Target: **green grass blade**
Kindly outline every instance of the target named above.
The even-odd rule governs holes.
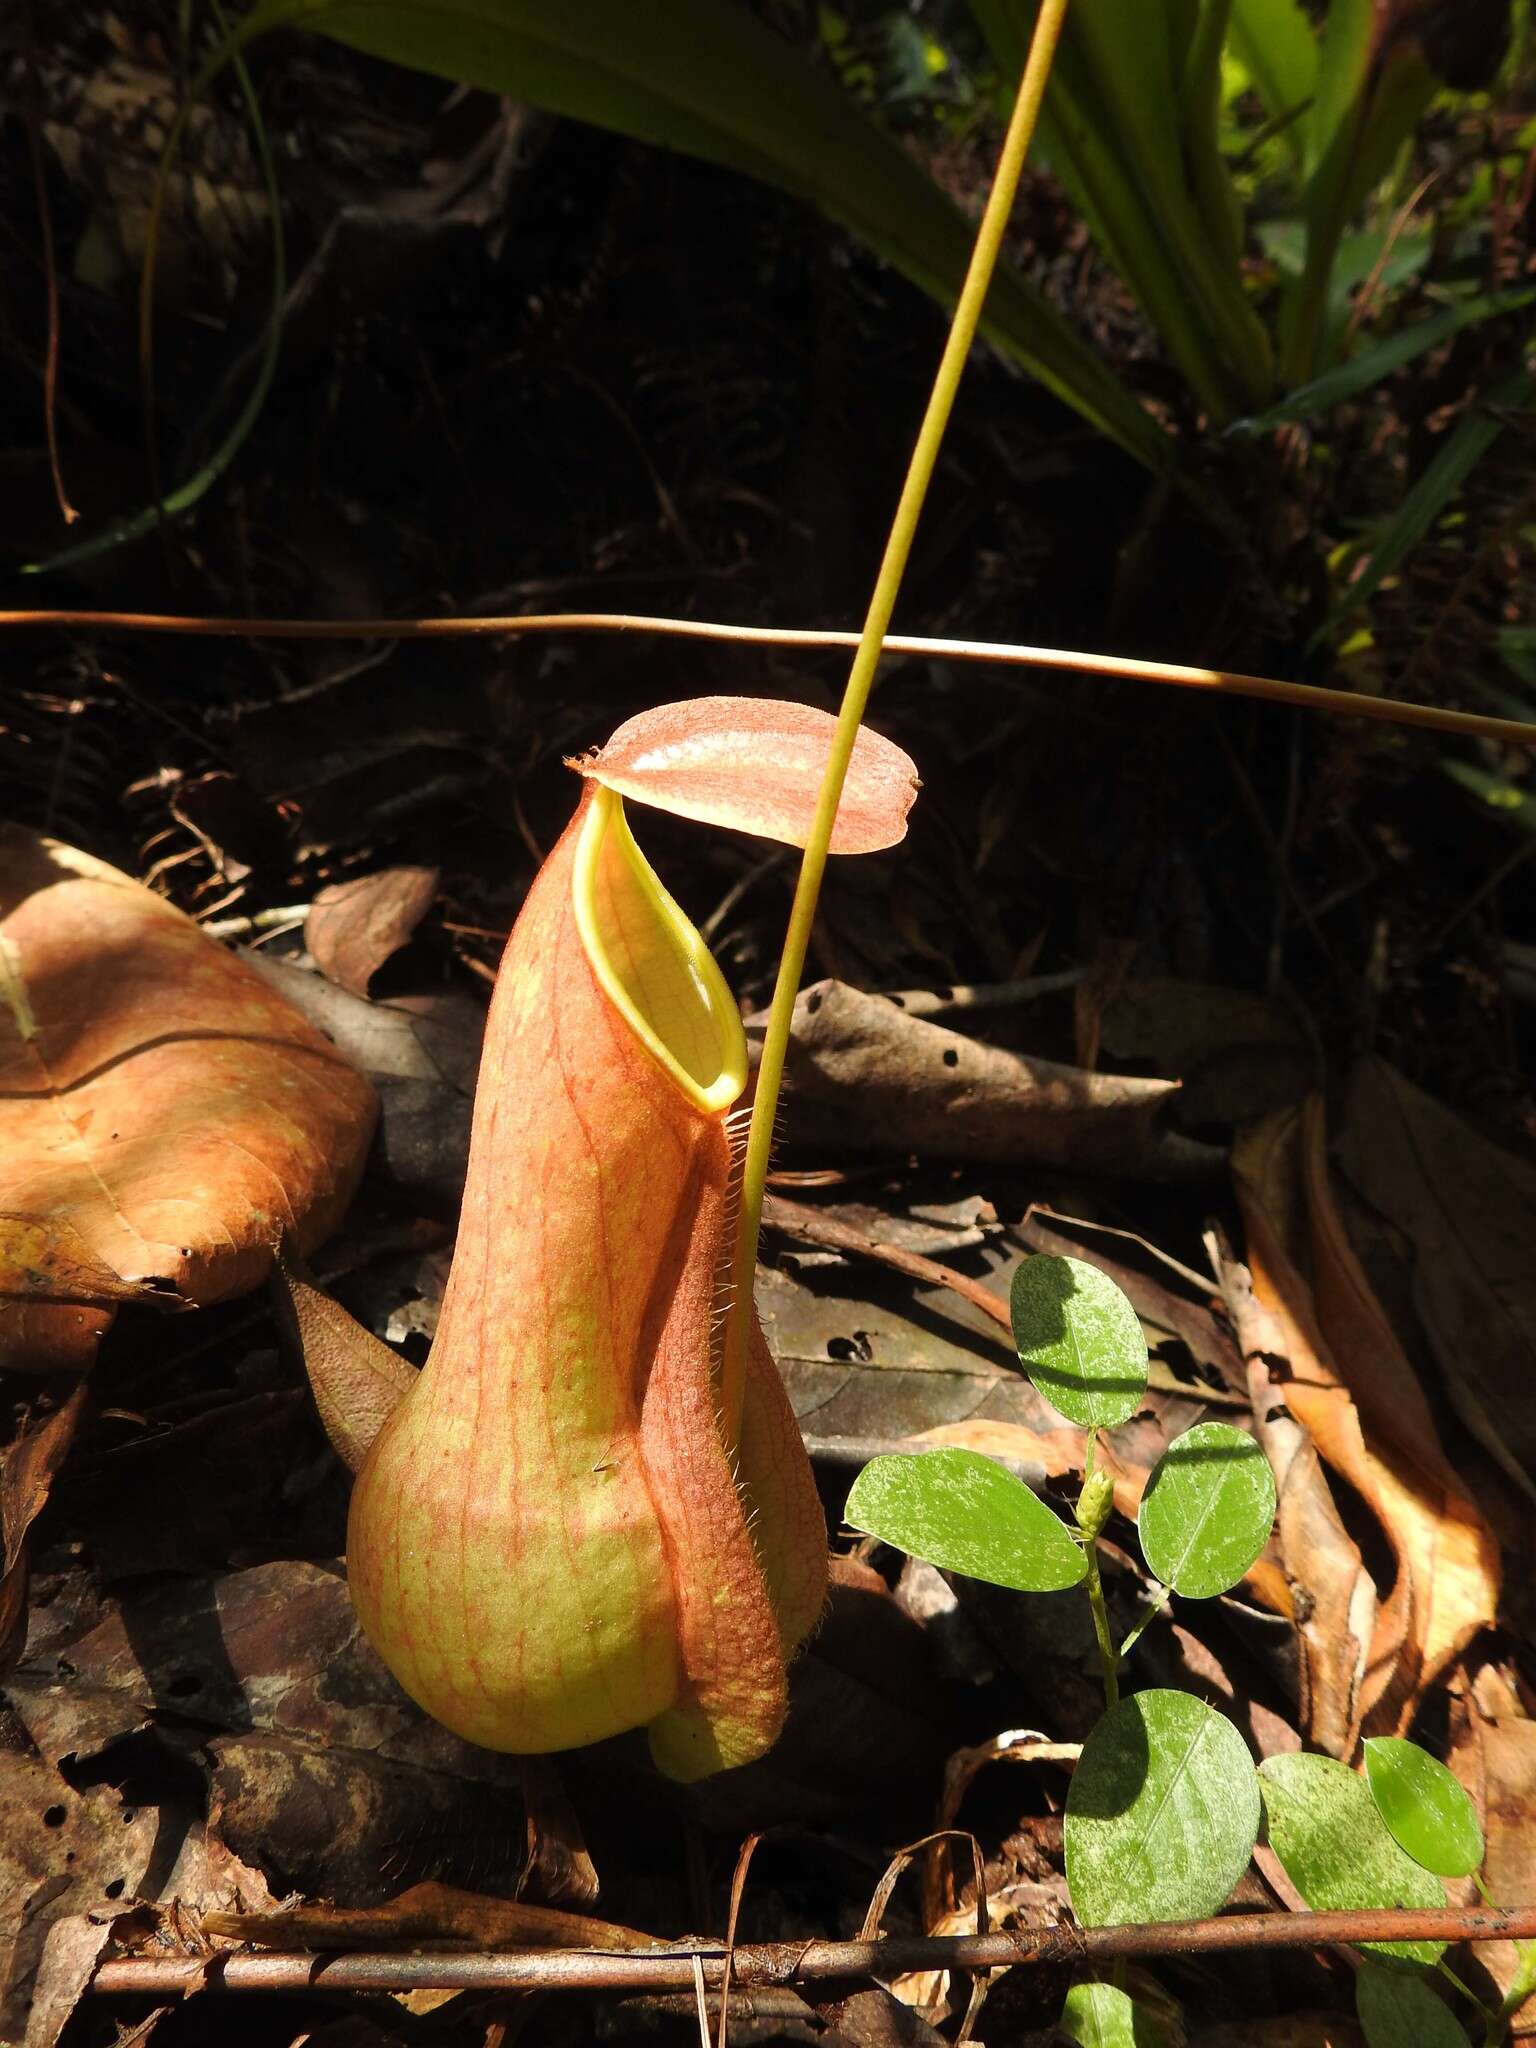
[[[1205,0],[1181,67],[1180,130],[1191,187],[1212,249],[1224,267],[1238,277],[1245,239],[1244,212],[1219,142],[1222,102],[1222,52],[1230,29],[1232,0]]]
[[[1318,89],[1319,56],[1316,34],[1298,0],[1233,0],[1229,37],[1231,48],[1249,75],[1270,119],[1285,124],[1280,131],[1299,172],[1304,168],[1307,146],[1307,120],[1292,118],[1298,108],[1310,106]]]
[[[1373,0],[1334,0],[1323,35],[1317,96],[1308,128],[1310,176],[1306,198],[1307,248],[1305,272],[1285,347],[1283,383],[1290,386],[1308,379],[1317,371],[1336,255],[1348,221],[1383,174],[1433,96],[1437,82],[1417,46],[1406,43],[1381,55],[1377,46],[1382,26]]]
[[[1273,388],[1273,359],[1267,335],[1246,297],[1236,264],[1225,260],[1212,242],[1186,176],[1179,116],[1182,81],[1173,76],[1169,41],[1161,9],[1142,0],[1076,0],[1064,40],[1083,53],[1093,90],[1083,109],[1099,132],[1113,137],[1135,185],[1145,193],[1155,221],[1151,251],[1178,270],[1184,292],[1193,292],[1216,349],[1248,401]],[[1136,230],[1128,221],[1117,235],[1122,247]]]
[[[1246,402],[1222,359],[1179,265],[1173,260],[1146,191],[1122,155],[1112,123],[1104,118],[1086,58],[1070,37],[1064,36],[1041,117],[1040,137],[1047,156],[1107,260],[1125,280],[1161,336],[1178,369],[1204,410],[1218,423],[1230,419]],[[1035,10],[1029,0],[971,0],[971,7],[1003,76],[1016,74]]]
[[[1431,528],[1505,429],[1507,412],[1530,407],[1536,400],[1536,377],[1523,371],[1501,383],[1460,422],[1381,531],[1364,570],[1345,591],[1313,641],[1314,647],[1335,634],[1342,621],[1365,605]]]
[[[1530,304],[1536,297],[1536,288],[1524,288],[1470,299],[1405,328],[1292,392],[1282,402],[1260,414],[1234,421],[1229,433],[1262,434],[1286,423],[1312,421],[1335,406],[1366,391],[1404,367],[1422,353],[1462,329]]]

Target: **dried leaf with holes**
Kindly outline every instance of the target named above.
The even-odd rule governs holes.
[[[828,980],[802,992],[796,1003],[786,1074],[789,1128],[813,1129],[819,1144],[877,1152],[1048,1165],[1162,1180],[1198,1179],[1220,1171],[1224,1153],[1166,1128],[1160,1120],[1178,1092],[1174,1082],[1093,1073],[1000,1048],[904,1013],[890,999]]]

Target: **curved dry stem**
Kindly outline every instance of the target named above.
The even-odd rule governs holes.
[[[60,630],[142,632],[177,637],[315,640],[429,640],[530,634],[651,633],[661,637],[818,650],[857,647],[860,636],[848,630],[754,626],[628,613],[517,614],[447,618],[320,620],[151,614],[60,608],[0,611],[0,630]],[[1077,650],[937,636],[889,634],[882,643],[884,653],[1129,680],[1285,704],[1330,716],[1353,717],[1536,748],[1536,724],[1246,673]]]

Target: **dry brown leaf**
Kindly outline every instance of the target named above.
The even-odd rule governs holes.
[[[372,1088],[293,1009],[179,911],[117,871],[68,846],[7,826],[0,838],[0,1144],[0,1296],[101,1309],[130,1300],[201,1304],[244,1292],[261,1281],[285,1232],[306,1249],[335,1227],[360,1173],[375,1114]]]
[[[1536,1904],[1536,1722],[1515,1716],[1485,1717],[1470,1697],[1463,1701],[1449,1761],[1479,1807],[1487,1848],[1482,1874],[1490,1896],[1507,1910]],[[1519,1961],[1515,1942],[1480,1943],[1469,1959],[1470,1967],[1486,1970],[1502,1995],[1508,1990]],[[1536,2034],[1536,1996],[1531,1997],[1515,2017],[1513,2031],[1518,2038]],[[1467,1905],[1478,1903],[1468,1887]]]
[[[106,1773],[117,1766],[102,1760],[122,1742],[185,1754],[174,1731],[190,1714],[200,1727],[197,1758],[210,1783],[208,1834],[246,1865],[269,1871],[280,1885],[368,1906],[417,1876],[463,1877],[486,1867],[529,1878],[519,1864],[530,1821],[522,1760],[471,1748],[425,1717],[399,1691],[361,1635],[340,1569],[287,1559],[209,1578],[163,1575],[131,1585],[121,1598],[52,1636],[42,1616],[22,1667],[6,1684],[7,1699],[26,1735],[50,1765],[69,1757]],[[583,1858],[578,1835],[565,1823],[572,1871]],[[541,1818],[550,1810],[546,1787],[540,1787]]]
[[[736,1836],[779,1823],[839,1829],[876,1808],[893,1834],[921,1831],[929,1820],[932,1795],[946,1752],[947,1702],[923,1628],[898,1606],[881,1575],[851,1558],[831,1558],[828,1606],[818,1631],[793,1667],[789,1716],[783,1736],[765,1758],[709,1779],[693,1789],[700,1821],[710,1832]]]
[[[1366,2048],[1364,2036],[1356,2020],[1330,2012],[1293,2014],[1201,2030],[1191,2037],[1190,2048]]]
[[[1339,1142],[1340,1166],[1353,1189],[1398,1232],[1407,1249],[1412,1307],[1433,1351],[1447,1395],[1468,1431],[1529,1496],[1536,1496],[1536,1293],[1530,1247],[1536,1235],[1536,1173],[1528,1163],[1498,1148],[1381,1060],[1366,1060],[1353,1071]]]
[[[358,1472],[377,1433],[417,1377],[417,1369],[371,1333],[304,1275],[297,1260],[280,1252],[272,1285],[278,1309],[301,1356],[325,1431],[336,1453],[352,1473]]]
[[[76,1431],[86,1396],[86,1383],[83,1377],[46,1417],[26,1429],[6,1451],[0,1466],[0,1534],[3,1538],[3,1568],[7,1573],[17,1565],[28,1529],[46,1501],[50,1487]]]
[[[797,998],[786,1074],[790,1128],[814,1133],[818,1145],[951,1158],[1057,1165],[1098,1172],[1166,1179],[1199,1178],[1219,1169],[1223,1154],[1163,1128],[1159,1119],[1178,1090],[1173,1082],[1097,1074],[1005,1050],[906,1014],[885,996],[868,994],[835,980],[818,983]]]
[[[86,1308],[66,1303],[0,1298],[0,1358],[8,1370],[80,1373],[94,1362],[100,1340],[112,1323],[116,1309]]]
[[[301,1905],[271,1913],[251,1914],[207,1913],[202,1928],[211,1935],[291,1949],[369,1948],[400,1944],[491,1949],[517,1947],[630,1952],[657,1946],[657,1938],[626,1926],[432,1882],[422,1882],[379,1906],[354,1909],[325,1904]]]
[[[133,1802],[106,1783],[78,1789],[42,1758],[11,1746],[0,1750],[0,2042],[51,2048],[83,1988],[95,1955],[85,1916],[109,1922],[139,1901],[181,1901],[193,1909],[234,1900],[263,1907],[273,1903],[262,1878],[225,1853],[185,1805]]]
[[[523,1795],[526,1813],[526,1860],[518,1891],[531,1890],[544,1899],[585,1909],[596,1902],[600,1888],[598,1874],[586,1845],[580,1822],[563,1783],[557,1761],[547,1755],[521,1758]]]
[[[86,1381],[83,1375],[49,1415],[26,1426],[0,1458],[0,1538],[4,1541],[0,1562],[0,1674],[11,1669],[22,1647],[25,1604],[27,1533],[46,1502],[54,1480],[73,1441],[85,1403]]]
[[[1103,1051],[1122,1063],[1145,1062],[1150,1071],[1178,1080],[1182,1085],[1175,1112],[1183,1129],[1244,1122],[1266,1111],[1299,1100],[1312,1084],[1313,1060],[1294,1018],[1269,998],[1217,985],[1156,976],[1125,981],[1108,996],[1102,1016]]]
[[[440,871],[435,867],[397,866],[327,887],[315,897],[305,925],[306,944],[319,969],[329,979],[360,998],[366,997],[373,976],[395,952],[407,943],[436,897]]]
[[[1448,1667],[1475,1632],[1495,1619],[1500,1587],[1499,1548],[1486,1522],[1464,1495],[1438,1447],[1422,1392],[1345,1239],[1328,1180],[1321,1104],[1313,1101],[1302,1113],[1279,1112],[1245,1134],[1234,1156],[1234,1173],[1247,1227],[1256,1290],[1284,1325],[1290,1375],[1278,1392],[1330,1466],[1351,1484],[1371,1509],[1396,1557],[1397,1577],[1378,1613],[1359,1701],[1360,1718],[1374,1732],[1405,1730],[1425,1686]],[[1362,1409],[1371,1419],[1371,1443],[1362,1430]],[[1316,1273],[1316,1296],[1305,1270]]]
[[[1375,1619],[1376,1593],[1357,1547],[1344,1528],[1312,1442],[1288,1407],[1292,1353],[1301,1340],[1276,1301],[1259,1297],[1257,1259],[1254,1274],[1230,1258],[1222,1258],[1223,1287],[1238,1339],[1249,1367],[1256,1435],[1271,1462],[1278,1490],[1276,1524],[1284,1566],[1283,1587],[1266,1575],[1262,1588],[1279,1611],[1288,1614],[1296,1627],[1300,1666],[1300,1713],[1303,1730],[1317,1746],[1338,1757],[1353,1754],[1360,1727],[1359,1693]]]

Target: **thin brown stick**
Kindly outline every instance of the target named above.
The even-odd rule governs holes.
[[[859,636],[852,631],[761,627],[620,613],[527,614],[471,618],[326,620],[210,618],[55,608],[0,611],[0,628],[147,632],[184,636],[311,640],[384,639],[411,640],[537,633],[648,633],[667,637],[819,649],[856,647]],[[1128,679],[1284,703],[1329,714],[1410,726],[1536,748],[1536,726],[1524,722],[1248,674],[1086,652],[992,642],[893,634],[884,639],[884,652]]]
[[[1083,1929],[1062,1925],[967,1936],[925,1936],[839,1942],[791,1942],[738,1947],[731,1972],[736,1985],[772,1987],[837,1978],[893,1978],[918,1971],[993,1969],[1188,1954],[1315,1948],[1387,1940],[1481,1941],[1536,1938],[1535,1907],[1502,1913],[1482,1908],[1234,1915],[1190,1922]],[[532,1952],[448,1955],[387,1953],[226,1955],[209,1958],[142,1957],[104,1962],[88,1988],[106,1996],[156,1996],[206,1991],[519,1990],[692,1991],[698,1956],[706,1986],[719,1987],[726,1959],[720,1945],[692,1945],[648,1954]]]

